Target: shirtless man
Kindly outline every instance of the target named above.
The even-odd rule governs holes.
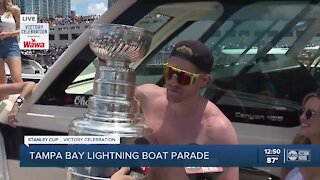
[[[175,47],[171,53],[168,62],[165,66],[164,75],[166,82],[165,88],[152,84],[148,84],[142,85],[136,88],[136,98],[140,101],[142,110],[147,124],[153,131],[153,135],[151,139],[151,144],[188,144],[192,143],[203,144],[237,144],[238,141],[236,133],[229,119],[221,112],[217,106],[200,95],[200,90],[211,83],[211,78],[210,73],[213,63],[213,57],[210,50],[203,44],[198,41],[181,41]],[[151,180],[189,180],[183,168],[151,168]],[[235,180],[239,179],[239,171],[236,166],[231,168],[224,168],[224,172],[218,177],[218,180]]]

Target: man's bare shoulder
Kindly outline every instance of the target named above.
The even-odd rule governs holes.
[[[153,97],[154,98],[161,95],[165,92],[165,88],[160,87],[154,84],[142,84],[144,85],[137,86],[136,89],[136,97],[139,99],[144,99],[149,97]]]
[[[204,121],[208,137],[210,141],[209,143],[216,144],[237,144],[238,140],[236,132],[231,122],[216,105],[210,102],[208,102],[205,112],[205,121]]]
[[[145,92],[152,91],[152,92],[159,91],[163,90],[164,88],[161,87],[154,84],[144,84],[136,87],[139,89],[140,89],[140,90]]]

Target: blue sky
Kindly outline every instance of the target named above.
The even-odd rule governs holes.
[[[75,10],[77,15],[79,16],[82,15],[91,15],[95,14],[95,15],[104,13],[107,9],[108,5],[108,0],[71,0],[71,10]]]

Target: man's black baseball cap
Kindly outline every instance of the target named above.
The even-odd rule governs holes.
[[[185,40],[177,43],[174,47],[170,55],[170,56],[174,56],[182,58],[189,61],[193,64],[200,70],[207,73],[210,73],[214,60],[211,50],[205,45],[199,41],[189,40]],[[186,46],[192,50],[192,55],[187,54],[180,51],[176,49],[183,46]]]

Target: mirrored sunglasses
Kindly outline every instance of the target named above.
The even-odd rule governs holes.
[[[313,111],[309,109],[306,109],[302,108],[298,110],[298,113],[299,117],[303,114],[305,113],[305,115],[307,119],[308,120],[312,118],[319,113],[314,111]]]
[[[164,71],[163,73],[166,80],[170,80],[173,76],[176,79],[179,84],[184,86],[191,85],[195,82],[197,78],[199,78],[201,74],[193,73],[186,71],[180,69],[169,65],[168,64],[164,64]]]

